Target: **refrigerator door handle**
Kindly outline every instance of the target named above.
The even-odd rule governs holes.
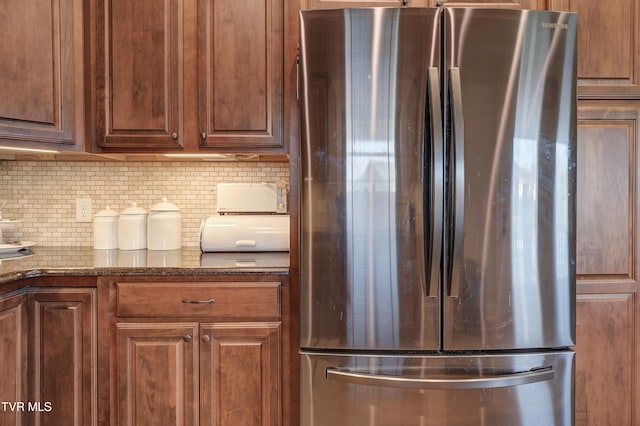
[[[431,66],[428,70],[428,98],[430,111],[431,147],[432,158],[430,163],[431,183],[431,204],[432,212],[430,224],[431,228],[431,243],[429,281],[427,293],[428,297],[437,297],[439,284],[443,233],[444,177],[444,161],[443,152],[444,146],[442,126],[442,110],[440,96],[439,69]]]
[[[450,91],[451,105],[452,127],[451,132],[453,140],[452,152],[454,173],[453,204],[453,211],[454,219],[453,224],[454,230],[451,265],[449,295],[451,297],[459,297],[461,274],[463,263],[464,223],[464,193],[465,185],[464,152],[464,124],[462,108],[462,99],[460,75],[460,69],[453,66],[450,70]]]
[[[554,370],[552,366],[545,366],[521,372],[491,375],[480,375],[473,377],[463,377],[447,378],[443,374],[433,377],[411,378],[401,376],[381,375],[356,372],[344,368],[326,367],[326,379],[355,384],[385,387],[412,389],[445,390],[475,389],[508,387],[552,380],[554,376]]]

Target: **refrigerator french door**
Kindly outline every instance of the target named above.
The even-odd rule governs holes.
[[[572,400],[573,353],[567,349],[575,340],[575,122],[576,15],[568,13],[460,8],[368,8],[301,12],[302,199],[301,214],[301,330],[302,420],[305,425],[343,424],[486,424],[484,418],[494,421],[507,403],[519,408],[534,395],[546,395],[535,407],[558,421],[550,424],[571,424],[573,404],[553,405]],[[473,406],[487,416],[458,419],[449,411],[424,417],[426,406],[437,401]],[[366,409],[381,413],[390,400],[398,400],[393,407],[409,416],[400,423],[379,414],[372,421],[351,418]],[[329,423],[328,411],[340,417],[328,400],[351,401],[349,422]],[[526,409],[515,408],[507,424],[535,424]]]

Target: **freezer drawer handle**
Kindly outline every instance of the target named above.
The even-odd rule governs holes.
[[[355,384],[397,388],[443,390],[462,389],[474,389],[508,387],[552,380],[554,376],[554,370],[550,365],[522,372],[494,375],[486,375],[467,378],[444,378],[440,375],[436,378],[425,377],[421,378],[410,378],[399,376],[379,375],[355,372],[346,369],[327,367],[326,372],[326,380],[333,380]]]

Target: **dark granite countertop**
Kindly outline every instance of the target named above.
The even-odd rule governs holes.
[[[26,278],[42,276],[91,276],[114,275],[163,275],[167,276],[194,275],[209,275],[239,273],[266,273],[289,274],[289,252],[238,253],[201,253],[200,248],[185,248],[178,250],[160,251],[138,250],[95,250],[89,247],[41,247],[35,246],[30,251],[0,255],[0,284]]]

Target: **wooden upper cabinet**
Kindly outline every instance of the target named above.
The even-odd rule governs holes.
[[[42,1],[2,0],[0,22],[0,145],[65,150],[83,149],[85,140],[84,81],[84,45],[83,0]]]
[[[578,12],[578,95],[583,98],[615,98],[638,97],[640,93],[640,0],[612,0],[604,2],[593,0],[550,0],[549,9]]]
[[[135,152],[158,151],[184,152],[211,151],[244,152],[264,149],[281,151],[284,147],[283,127],[284,45],[284,0],[248,0],[239,2],[234,0],[103,0],[104,45],[102,54],[97,56],[105,63],[98,66],[98,91],[104,94],[99,97],[100,125],[97,145],[104,152]]]
[[[105,61],[106,71],[104,111],[104,138],[97,143],[103,148],[164,149],[180,149],[184,147],[185,132],[183,118],[185,107],[183,73],[185,68],[184,47],[185,25],[194,25],[184,21],[185,3],[166,0],[106,0],[105,15]]]
[[[199,102],[199,133],[201,147],[240,148],[283,148],[283,54],[284,0],[200,0],[199,5],[199,44],[198,48],[199,76],[198,96]]]

